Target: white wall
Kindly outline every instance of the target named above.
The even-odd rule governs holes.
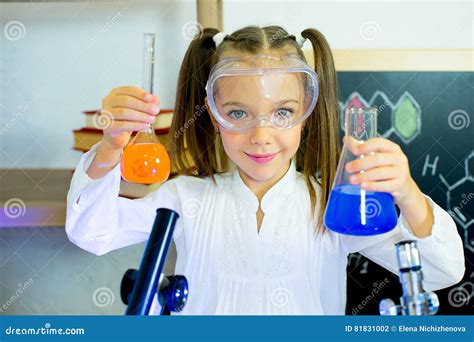
[[[226,1],[224,16],[225,30],[232,31],[242,26],[256,24],[263,25],[270,25],[277,24],[284,27],[291,33],[300,32],[307,28],[317,28],[326,36],[332,48],[469,48],[473,46],[472,1],[416,1],[404,0],[400,1],[374,0],[368,1],[348,0],[322,1]]]
[[[40,3],[0,4],[2,34],[1,38],[1,111],[0,134],[1,144],[0,167],[17,168],[74,168],[81,153],[72,150],[73,140],[72,130],[82,127],[85,121],[82,110],[99,108],[102,98],[114,87],[127,84],[141,86],[142,74],[142,32],[157,32],[158,66],[156,72],[156,93],[161,95],[164,108],[172,106],[180,61],[189,43],[182,35],[181,29],[184,24],[197,18],[195,4],[189,1],[176,3],[172,1],[134,2],[122,4],[85,2],[79,3]],[[14,20],[21,22],[24,27],[24,38],[16,40],[7,39],[7,34],[3,32],[6,24]]]
[[[142,32],[157,32],[158,67],[156,73],[156,93],[161,96],[163,107],[173,107],[177,76],[180,63],[187,47],[196,17],[195,1],[163,1],[93,2],[0,3],[0,108],[0,168],[75,168],[81,153],[72,150],[73,140],[72,130],[84,126],[82,110],[99,108],[102,98],[114,87],[128,84],[141,86]],[[325,34],[333,48],[472,48],[472,5],[470,1],[384,1],[353,1],[224,1],[224,31],[231,32],[246,25],[281,25],[291,32],[297,32],[309,27],[316,27]],[[6,32],[12,21],[19,21],[22,38],[17,39],[13,31]]]

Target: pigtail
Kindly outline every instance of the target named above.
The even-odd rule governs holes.
[[[300,34],[311,42],[313,49],[315,71],[318,76],[319,94],[317,104],[312,114],[307,120],[303,131],[301,147],[297,154],[297,165],[306,176],[306,181],[310,194],[313,211],[317,202],[312,199],[316,197],[315,191],[311,183],[311,176],[321,187],[321,194],[317,228],[322,228],[324,212],[329,196],[335,175],[340,154],[338,90],[337,77],[333,58],[330,47],[322,33],[315,29],[306,29]]]
[[[221,152],[215,145],[218,140],[210,118],[206,110],[205,103],[206,92],[205,87],[212,67],[216,60],[216,47],[212,37],[220,31],[213,28],[205,28],[190,44],[182,62],[178,79],[175,108],[168,147],[172,164],[179,174],[199,176],[210,176],[214,182],[213,174],[220,172],[219,160]]]

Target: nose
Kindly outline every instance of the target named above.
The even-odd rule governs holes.
[[[266,125],[257,125],[250,130],[250,142],[253,144],[260,145],[264,145],[271,144],[272,142],[273,132],[274,128],[272,126]]]

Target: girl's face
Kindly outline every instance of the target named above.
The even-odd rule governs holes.
[[[246,184],[250,186],[262,187],[276,183],[285,173],[288,169],[291,158],[295,155],[299,147],[301,135],[302,123],[284,130],[277,129],[271,126],[257,126],[245,133],[238,133],[227,131],[218,125],[224,149],[229,158],[237,165]],[[272,158],[256,158],[253,156],[263,155],[272,154]]]
[[[291,158],[295,155],[299,147],[301,136],[302,122],[290,128],[281,129],[268,125],[257,125],[244,132],[236,132],[227,130],[219,124],[210,113],[214,125],[219,128],[220,134],[225,151],[228,156],[237,166],[244,181],[252,190],[256,190],[270,187],[280,179],[288,169]],[[298,115],[303,108],[303,101],[301,87],[301,79],[292,75],[275,75],[264,82],[259,78],[245,77],[227,81],[223,80],[219,87],[220,91],[216,96],[216,105],[220,113],[231,121],[246,117],[250,117],[264,113],[276,113],[283,117],[287,115]],[[258,158],[263,155],[271,155],[267,158]],[[265,89],[261,88],[265,82]]]

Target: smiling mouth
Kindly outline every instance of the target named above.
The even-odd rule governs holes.
[[[274,153],[264,154],[250,154],[243,152],[249,156],[256,158],[266,158],[271,157],[277,154],[279,152]]]
[[[245,153],[254,163],[261,164],[267,164],[274,160],[276,156],[279,152],[271,154],[249,154]]]

